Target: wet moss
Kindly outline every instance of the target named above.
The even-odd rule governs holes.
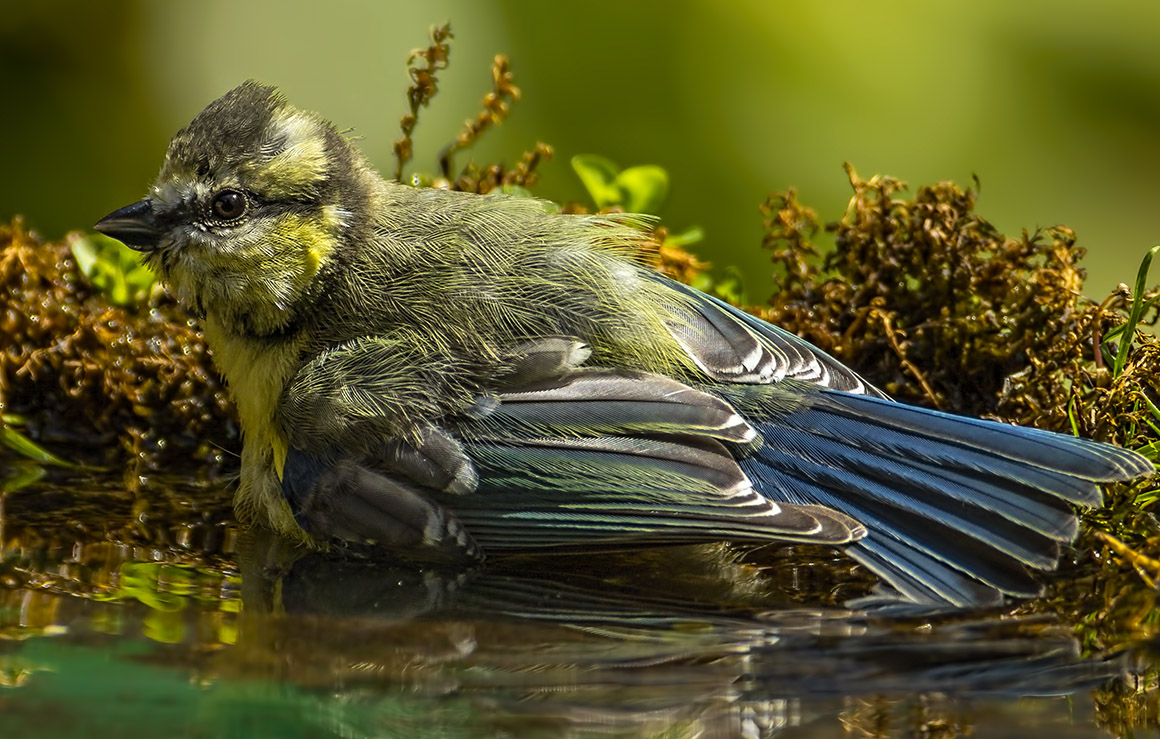
[[[0,227],[0,347],[0,410],[23,417],[28,434],[70,460],[110,466],[132,460],[147,469],[174,462],[196,462],[216,468],[224,452],[237,448],[238,435],[231,404],[208,356],[204,339],[176,303],[160,291],[135,310],[113,305],[81,275],[67,241],[46,243],[17,220]]]

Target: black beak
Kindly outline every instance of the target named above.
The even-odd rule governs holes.
[[[128,247],[137,251],[146,252],[156,248],[163,231],[158,225],[149,198],[114,211],[97,222],[94,227],[97,231],[122,242]]]

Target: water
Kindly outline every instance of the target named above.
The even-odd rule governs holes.
[[[1081,657],[1074,626],[1049,613],[1010,610],[969,613],[851,613],[840,605],[871,585],[846,558],[824,549],[802,548],[742,552],[724,547],[689,547],[542,558],[509,558],[469,572],[418,571],[347,556],[304,555],[271,536],[240,530],[232,521],[227,484],[71,476],[38,483],[3,496],[0,539],[0,736],[321,737],[636,737],[1088,737],[1155,735],[1155,686],[1137,682],[1149,669],[1130,656]]]

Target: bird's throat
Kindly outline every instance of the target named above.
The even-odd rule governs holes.
[[[207,342],[212,350],[215,363],[226,380],[231,397],[236,404],[246,446],[268,447],[272,453],[271,461],[275,472],[279,474],[286,455],[287,441],[277,421],[277,409],[281,395],[298,366],[301,341],[293,338],[274,341],[234,332],[225,326],[211,313],[206,318],[204,325]]]

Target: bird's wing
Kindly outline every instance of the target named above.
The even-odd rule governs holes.
[[[411,332],[399,331],[388,335],[366,336],[332,346],[305,361],[290,380],[278,401],[277,422],[291,446],[307,449],[327,448],[351,453],[378,450],[386,439],[407,437],[429,423],[472,405],[479,393],[476,379],[482,372],[478,362],[460,353],[442,350]]]
[[[281,469],[282,491],[303,530],[320,539],[338,539],[420,551],[425,557],[456,558],[480,554],[477,546],[450,512],[429,498],[429,491],[440,490],[453,494],[475,489],[475,468],[458,441],[435,423],[450,412],[472,406],[478,393],[467,386],[473,369],[462,359],[424,349],[428,344],[403,335],[365,337],[334,346],[306,361],[289,382],[279,401],[276,421],[287,442],[287,453]]]
[[[677,319],[669,327],[671,333],[700,368],[716,381],[755,384],[764,384],[790,379],[848,392],[886,397],[881,391],[820,349],[791,333],[747,313],[719,299],[643,268],[639,273],[647,280],[664,283],[682,297]]]
[[[476,415],[457,420],[453,429],[478,470],[478,488],[473,494],[455,497],[439,494],[438,499],[450,508],[486,549],[561,547],[731,540],[845,543],[864,535],[864,529],[850,518],[816,506],[773,502],[754,489],[725,444],[743,444],[755,438],[751,427],[726,402],[666,377],[644,373],[601,369],[577,369],[561,377],[504,390]]]
[[[367,343],[351,345],[352,357],[336,349],[304,369],[291,385],[282,422],[291,445],[283,471],[283,490],[300,524],[312,535],[406,547],[424,545],[441,553],[471,554],[492,549],[595,546],[729,540],[847,543],[863,535],[865,530],[850,518],[816,506],[774,502],[754,490],[726,445],[746,445],[755,432],[725,401],[661,375],[578,366],[588,357],[582,344],[560,336],[516,347],[495,393],[479,396],[467,407],[418,423],[406,434],[390,435],[394,421],[375,417],[396,407],[383,373],[351,372],[366,359]],[[328,438],[317,436],[329,426],[317,422],[288,425],[312,410],[325,413],[326,422],[359,419]],[[293,398],[293,392],[307,392],[312,399]]]
[[[314,451],[291,446],[282,469],[282,490],[299,525],[310,535],[324,541],[338,540],[414,553],[414,559],[459,561],[479,558],[482,554],[478,545],[452,513],[428,496],[430,491],[399,473],[386,472],[358,459],[336,458]]]

